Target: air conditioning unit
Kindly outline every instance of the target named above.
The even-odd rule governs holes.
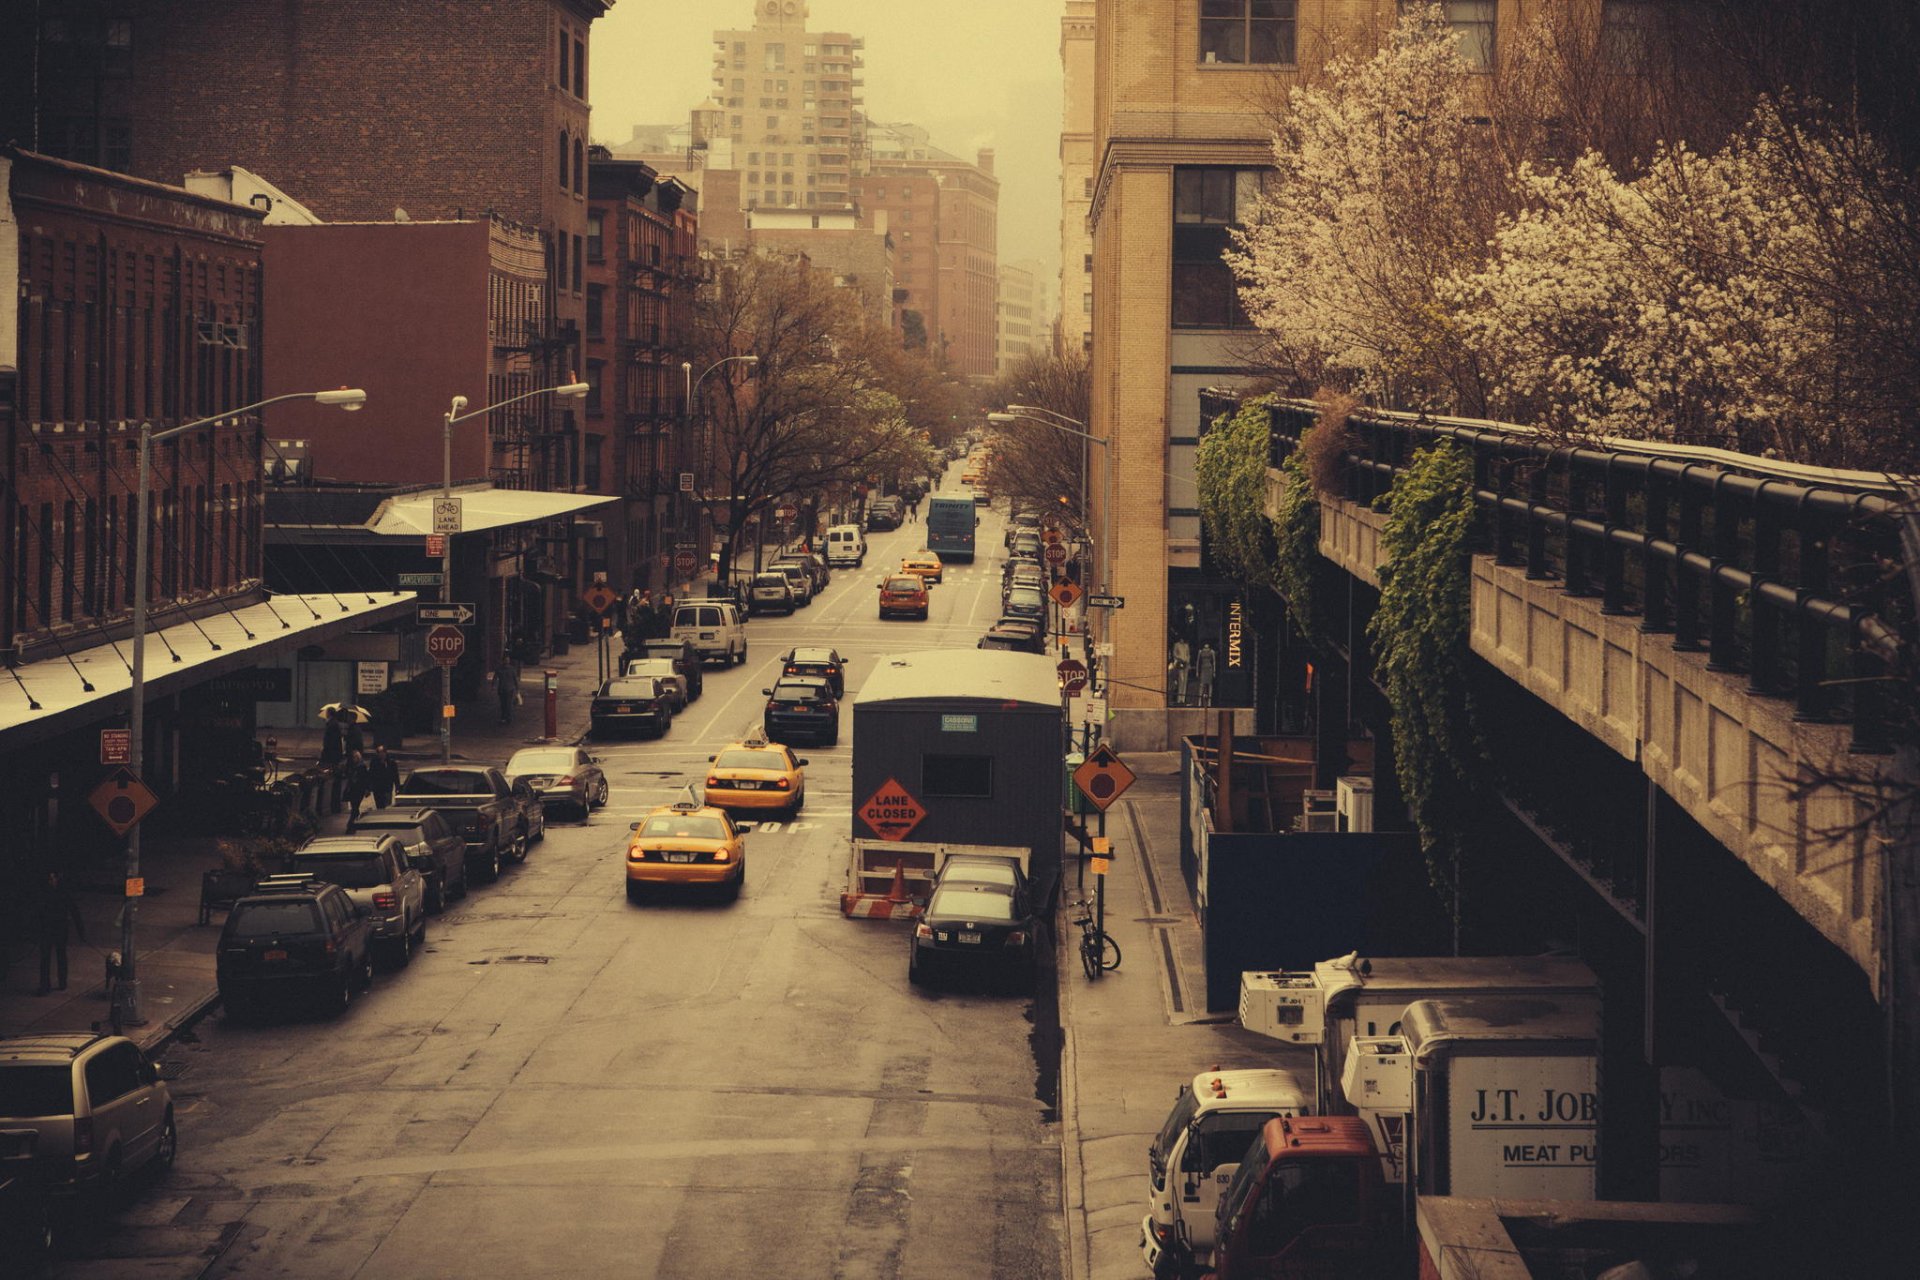
[[[1351,833],[1365,833],[1373,831],[1373,805],[1374,779],[1366,776],[1347,776],[1338,778],[1336,788],[1336,807],[1339,820],[1339,829]]]
[[[1244,1029],[1275,1039],[1298,1044],[1320,1044],[1325,1038],[1325,992],[1311,972],[1265,971],[1242,971],[1237,1018]]]

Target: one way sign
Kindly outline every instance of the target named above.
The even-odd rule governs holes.
[[[419,603],[417,607],[417,623],[421,625],[444,623],[463,625],[472,623],[477,615],[472,605],[465,603]]]

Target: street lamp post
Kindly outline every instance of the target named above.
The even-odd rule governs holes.
[[[1086,424],[1065,415],[1036,406],[1009,405],[1006,412],[987,414],[989,422],[1004,425],[1019,421],[1027,421],[1050,427],[1090,442],[1108,450],[1103,465],[1103,502],[1100,525],[1100,564],[1099,579],[1103,595],[1111,590],[1111,530],[1113,497],[1113,461],[1109,440],[1085,431]],[[1082,483],[1082,509],[1086,506],[1085,475],[1083,468]],[[1050,415],[1046,418],[1035,416],[1042,413]]]
[[[310,400],[350,411],[360,409],[367,399],[364,390],[343,388],[329,391],[291,393],[270,397],[239,408],[156,432],[149,421],[141,423],[138,454],[137,511],[134,535],[135,581],[132,622],[133,636],[130,681],[129,750],[128,769],[138,779],[144,769],[144,735],[145,635],[147,628],[149,577],[150,462],[152,444],[274,404],[294,400]],[[127,896],[121,922],[121,958],[116,1000],[110,1014],[116,1029],[145,1024],[140,1005],[135,944],[135,921],[138,896]],[[136,824],[128,832],[125,877],[129,885],[140,879],[140,827]]]
[[[759,356],[752,354],[724,356],[710,365],[695,379],[691,362],[683,362],[682,367],[685,384],[681,414],[680,444],[676,451],[676,472],[688,474],[685,470],[691,450],[691,416],[694,393],[707,377],[722,366],[734,361],[756,366]],[[676,502],[675,535],[677,544],[689,540],[687,525],[691,507],[676,474],[675,498]]]
[[[591,385],[581,381],[564,385],[536,389],[467,413],[462,413],[469,401],[463,396],[454,396],[443,423],[443,476],[442,499],[451,499],[451,444],[452,428],[459,423],[488,415],[499,409],[543,395],[555,395],[576,399],[587,396]],[[442,765],[451,764],[452,667],[442,664],[442,699],[440,723]],[[440,602],[451,603],[453,534],[444,537],[441,569]]]

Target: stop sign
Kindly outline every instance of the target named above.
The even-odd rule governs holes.
[[[1044,557],[1047,564],[1056,567],[1064,564],[1068,558],[1068,549],[1063,543],[1053,543],[1044,548]]]
[[[676,551],[674,558],[674,569],[676,574],[681,577],[691,577],[697,569],[697,560],[694,552],[688,548]]]
[[[435,625],[428,633],[425,644],[428,655],[440,665],[450,667],[456,664],[465,651],[465,639],[463,631],[457,625]]]
[[[1057,667],[1057,673],[1063,690],[1068,693],[1077,693],[1087,685],[1089,676],[1088,668],[1078,660],[1069,658],[1060,662]]]

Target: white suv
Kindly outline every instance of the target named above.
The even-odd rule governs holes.
[[[690,641],[703,660],[724,665],[743,664],[748,656],[746,631],[738,607],[730,601],[706,600],[676,605],[670,624],[670,639]]]

